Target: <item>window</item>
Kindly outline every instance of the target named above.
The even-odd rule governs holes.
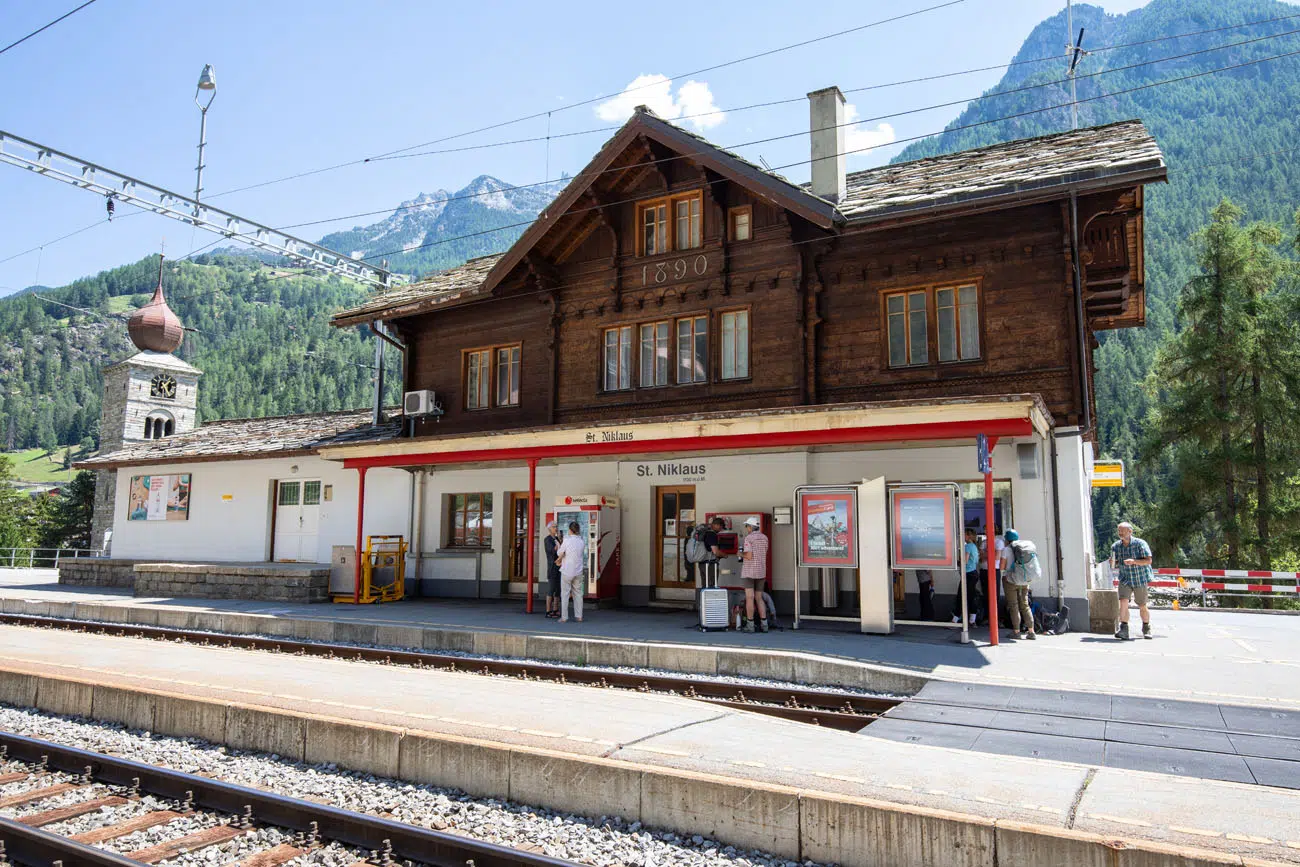
[[[640,331],[640,386],[645,387],[668,385],[668,373],[670,322],[660,322],[642,325]]]
[[[492,495],[488,493],[451,494],[448,498],[450,509],[450,529],[447,547],[491,547],[492,513]]]
[[[302,482],[302,501],[303,505],[319,505],[321,501],[321,482],[318,480]]]
[[[497,406],[518,406],[520,401],[520,346],[516,345],[508,347],[501,347],[496,350],[496,375],[497,389],[496,400]]]
[[[978,308],[978,290],[974,285],[961,287],[937,289],[935,293],[938,331],[938,359],[942,362],[974,359],[979,357]]]
[[[143,433],[145,439],[160,439],[171,436],[174,432],[174,420],[170,414],[163,410],[158,410],[149,414],[145,419]]]
[[[464,376],[465,408],[470,410],[485,409],[495,406],[499,407],[518,406],[520,401],[521,344],[472,350],[464,353]]]
[[[748,378],[749,374],[749,310],[727,311],[721,314],[721,376],[723,380]]]
[[[686,194],[638,204],[639,254],[645,256],[661,255],[676,250],[687,250],[701,247],[703,242],[702,207],[702,193],[698,191]]]
[[[629,325],[605,330],[605,354],[604,391],[629,390],[632,386],[632,352],[633,326]]]
[[[735,242],[751,240],[752,235],[752,208],[747,206],[729,209],[729,232],[731,241]]]
[[[708,319],[706,315],[677,320],[678,360],[677,382],[681,384],[707,382],[708,378]]]
[[[926,364],[928,359],[927,291],[911,291],[887,296],[888,339],[889,365],[893,367]]]
[[[904,291],[886,296],[886,329],[889,367],[901,367],[927,364],[931,362],[929,320],[930,304],[932,296],[936,330],[933,336],[938,362],[943,363],[975,360],[980,357],[979,315],[979,291],[976,285]]]

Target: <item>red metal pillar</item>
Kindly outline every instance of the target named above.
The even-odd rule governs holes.
[[[986,524],[985,525],[987,560],[987,571],[990,643],[993,647],[998,645],[998,591],[996,573],[996,550],[994,534],[995,528],[992,465],[992,456],[998,437],[988,437],[989,463],[989,471],[984,474]]]
[[[356,551],[353,600],[354,604],[359,604],[360,600],[362,565],[361,558],[363,554],[363,527],[365,496],[365,487],[367,470],[366,466],[358,466],[359,480],[356,540]]]
[[[532,614],[534,603],[534,586],[536,535],[536,477],[537,459],[531,457],[528,461],[529,477],[527,542],[526,563],[526,613]]]

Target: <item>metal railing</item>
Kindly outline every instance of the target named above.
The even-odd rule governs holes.
[[[57,568],[61,560],[100,557],[104,552],[100,549],[60,548],[0,548],[0,568]]]
[[[1154,568],[1154,579],[1149,584],[1153,600],[1176,604],[1180,607],[1225,607],[1217,603],[1219,599],[1288,600],[1292,602],[1300,598],[1300,572],[1179,568]],[[1097,565],[1094,580],[1094,587],[1113,587],[1118,585],[1118,574],[1110,569],[1108,561],[1103,561]],[[1292,607],[1287,602],[1282,607]]]

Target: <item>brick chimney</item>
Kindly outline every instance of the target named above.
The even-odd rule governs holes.
[[[807,94],[810,106],[811,172],[811,190],[814,194],[836,204],[846,196],[845,117],[845,97],[836,85]]]

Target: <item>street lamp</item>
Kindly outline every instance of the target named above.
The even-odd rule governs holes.
[[[197,225],[200,209],[198,204],[202,190],[202,175],[204,167],[204,151],[206,143],[206,114],[216,96],[216,86],[214,70],[211,64],[205,64],[197,83],[195,97],[195,101],[201,112],[201,122],[200,141],[198,147],[198,159],[194,210],[195,224]],[[208,94],[206,104],[199,99],[204,92]]]

